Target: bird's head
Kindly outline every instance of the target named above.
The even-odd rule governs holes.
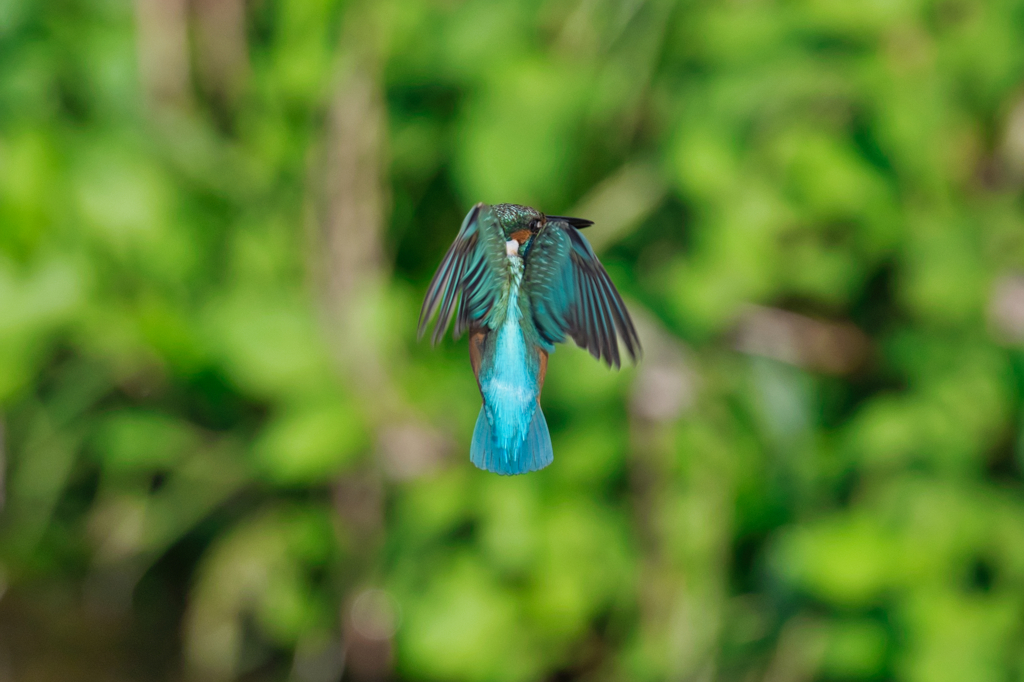
[[[503,231],[506,241],[508,255],[516,255],[525,256],[534,237],[546,223],[546,217],[541,213],[530,207],[513,204],[500,204],[493,206],[493,210]]]
[[[582,228],[594,224],[589,220],[556,216],[547,216],[533,208],[526,206],[514,204],[497,204],[492,207],[502,229],[506,240],[508,254],[525,256],[534,238],[544,227],[548,221],[564,221],[577,228]]]

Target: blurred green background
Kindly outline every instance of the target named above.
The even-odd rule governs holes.
[[[948,682],[1024,680],[1024,2],[1013,0],[85,0],[0,0],[0,481],[0,682],[463,680],[771,682],[882,680]],[[613,373],[573,346],[553,355],[543,400],[557,454],[550,469],[510,480],[474,470],[467,449],[480,401],[463,342],[431,347],[414,339],[418,308],[427,282],[473,202],[516,202],[597,221],[587,233],[634,314],[647,354],[640,366]]]

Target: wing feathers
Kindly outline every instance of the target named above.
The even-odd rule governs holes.
[[[621,364],[619,338],[635,363],[642,351],[635,328],[621,297],[587,241],[576,228],[590,221],[549,217],[546,225],[535,237],[525,260],[523,290],[529,294],[534,323],[543,341],[549,345],[561,342],[568,336],[594,356],[615,367]],[[429,285],[419,319],[419,336],[423,335],[431,317],[438,315],[431,339],[436,345],[455,316],[454,337],[481,325],[500,293],[507,267],[503,234],[490,207],[479,203],[467,215],[460,230]]]
[[[543,339],[550,344],[562,342],[567,334],[581,347],[611,366],[618,367],[622,363],[617,340],[621,338],[634,362],[640,357],[641,349],[636,332],[627,310],[613,284],[588,243],[575,226],[564,220],[549,217],[547,224],[536,237],[526,258],[524,282],[529,292],[535,324]]]
[[[449,249],[428,287],[418,323],[418,336],[422,337],[430,320],[436,312],[438,316],[432,336],[432,343],[438,343],[447,329],[454,313],[456,318],[453,333],[456,338],[487,315],[498,294],[505,264],[504,237],[490,207],[484,204],[477,204],[467,215],[455,240]],[[455,309],[456,298],[460,302]]]

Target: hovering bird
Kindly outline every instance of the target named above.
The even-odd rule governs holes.
[[[439,310],[432,337],[434,345],[443,337],[454,314],[454,339],[468,331],[470,360],[484,402],[474,429],[470,458],[478,468],[504,475],[522,474],[544,468],[554,460],[550,436],[539,402],[550,352],[568,336],[598,359],[618,369],[620,358],[617,338],[621,338],[634,364],[642,351],[637,334],[624,303],[585,237],[578,231],[594,223],[584,219],[545,215],[532,208],[513,204],[486,205],[480,202],[471,209],[430,283],[420,314],[418,332],[421,339],[432,316]]]

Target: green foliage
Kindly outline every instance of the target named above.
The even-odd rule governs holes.
[[[0,1],[0,376],[4,502],[0,524],[0,668],[26,679],[338,679],[343,658],[347,679],[468,680],[1001,680],[1024,675],[1024,434],[1024,4],[1018,0],[789,1],[179,0],[8,2]],[[576,347],[561,347],[551,358],[543,397],[556,455],[550,469],[510,480],[473,470],[466,455],[480,400],[462,342],[431,348],[414,340],[419,298],[466,211],[476,201],[524,203],[597,221],[587,231],[636,318],[647,355],[639,367],[610,372]]]

